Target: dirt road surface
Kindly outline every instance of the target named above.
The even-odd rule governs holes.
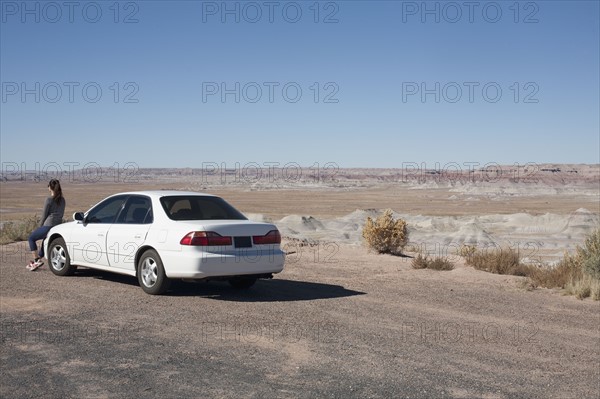
[[[27,258],[24,242],[3,246],[0,273],[1,346],[0,396],[4,398],[124,398],[152,397],[313,398],[597,398],[600,393],[600,307],[598,302],[577,299],[546,290],[527,291],[518,287],[519,278],[488,274],[459,265],[451,272],[411,269],[410,259],[369,253],[363,248],[331,246],[303,247],[289,258],[285,271],[272,280],[261,281],[248,291],[236,291],[225,283],[176,283],[165,297],[145,295],[135,279],[81,268],[73,277],[55,277],[46,266],[33,273],[24,268]]]

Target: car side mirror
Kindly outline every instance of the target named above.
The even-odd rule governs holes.
[[[85,219],[84,214],[83,212],[77,212],[73,214],[73,218],[75,221],[84,222]]]

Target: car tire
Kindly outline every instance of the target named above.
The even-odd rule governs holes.
[[[235,288],[238,289],[247,289],[251,287],[256,283],[257,279],[255,278],[236,277],[228,280],[230,285]]]
[[[138,262],[137,269],[137,275],[139,283],[144,292],[153,295],[159,295],[167,291],[170,285],[170,279],[166,276],[161,258],[155,250],[148,250],[143,253]]]
[[[73,274],[77,266],[71,265],[70,256],[68,252],[67,247],[63,238],[60,237],[53,240],[48,247],[48,252],[47,257],[50,269],[55,275],[62,276],[68,276]]]

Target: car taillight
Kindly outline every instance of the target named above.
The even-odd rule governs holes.
[[[280,244],[281,242],[281,236],[278,230],[270,230],[266,235],[262,236],[253,236],[253,241],[255,245],[266,244]]]
[[[217,233],[209,231],[208,232],[200,231],[191,232],[182,238],[180,242],[181,245],[198,246],[226,246],[232,244],[232,238],[228,236],[222,236]]]

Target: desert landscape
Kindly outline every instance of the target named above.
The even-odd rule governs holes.
[[[64,190],[68,200],[65,218],[69,220],[75,211],[85,211],[105,197],[116,192],[151,189],[171,189],[206,192],[222,196],[247,215],[251,220],[275,222],[285,236],[295,239],[362,246],[361,230],[367,216],[374,217],[387,208],[408,222],[412,246],[427,252],[449,255],[463,244],[485,247],[495,246],[510,247],[522,251],[525,261],[553,263],[583,240],[600,222],[600,165],[584,165],[531,164],[506,166],[493,165],[476,169],[471,164],[439,166],[435,169],[420,169],[426,165],[411,164],[402,169],[341,169],[332,164],[301,168],[295,164],[286,168],[254,163],[228,169],[217,164],[210,164],[200,169],[140,169],[133,165],[120,169],[102,168],[96,165],[74,171],[55,168],[39,168],[31,171],[21,170],[2,175],[2,222],[27,218],[38,212],[45,197],[45,182],[52,177],[62,178]]]
[[[432,167],[409,163],[400,169],[343,169],[331,164],[308,167],[252,164],[227,168],[212,164],[195,169],[85,168],[57,174],[57,170],[15,170],[2,174],[0,214],[3,226],[39,214],[49,177],[60,177],[67,202],[66,219],[76,211],[85,211],[108,195],[118,192],[151,189],[191,190],[220,195],[253,220],[274,222],[280,229],[288,256],[284,272],[241,293],[221,283],[179,283],[164,297],[145,296],[134,278],[81,269],[71,278],[57,278],[45,267],[33,274],[24,270],[29,254],[23,241],[3,245],[0,272],[1,349],[0,394],[4,397],[29,397],[33,394],[68,397],[251,397],[386,397],[511,398],[515,397],[590,398],[600,395],[600,309],[598,301],[561,295],[560,289],[527,289],[523,277],[487,273],[470,267],[458,253],[462,246],[515,249],[524,263],[551,268],[600,225],[600,165],[537,164],[478,167],[454,164]],[[376,217],[388,208],[408,223],[409,241],[403,256],[381,255],[368,250],[361,235],[367,217]],[[417,254],[446,257],[455,265],[452,271],[414,270],[410,263]]]

